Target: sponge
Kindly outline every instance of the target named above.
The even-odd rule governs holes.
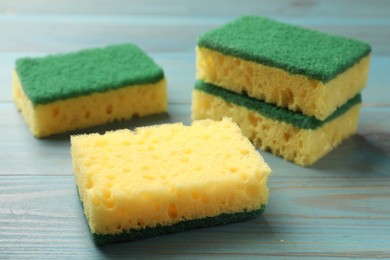
[[[267,18],[256,16],[244,16],[219,28],[207,32],[199,37],[197,49],[197,79],[240,93],[246,93],[251,97],[281,106],[323,120],[333,113],[337,108],[353,97],[363,89],[367,81],[369,63],[371,48],[369,44],[360,41],[339,36],[331,35],[275,21]]]
[[[231,117],[241,128],[244,134],[258,147],[302,166],[311,165],[324,156],[344,140],[356,132],[361,104],[361,91],[365,86],[367,81],[371,49],[370,45],[364,42],[339,36],[331,35],[279,22],[259,16],[244,16],[219,28],[206,32],[198,38],[197,53],[197,81],[193,90],[192,111],[192,118],[196,120],[208,118],[218,120],[224,117]]]
[[[315,118],[264,102],[253,98],[227,90],[217,86],[200,81],[197,81],[193,92],[192,113],[193,119],[202,119],[207,118],[219,120],[223,117],[231,117],[241,128],[244,134],[259,148],[270,151],[274,154],[302,166],[311,165],[333,149],[345,139],[354,134],[357,128],[361,103],[361,96],[359,93],[350,99],[324,120],[319,120]]]
[[[90,230],[97,244],[103,244],[136,239],[195,228],[246,220],[257,216],[262,213],[268,200],[269,191],[267,181],[271,170],[247,138],[243,136],[239,127],[229,119],[224,118],[220,121],[204,120],[196,121],[190,126],[185,126],[180,123],[137,128],[135,131],[123,130],[108,132],[103,135],[95,134],[71,136],[71,150],[76,183]]]
[[[28,125],[32,133],[38,137],[42,137],[77,129],[85,128],[118,120],[129,119],[135,115],[142,116],[167,111],[166,83],[163,70],[138,47],[132,44],[123,44],[99,48],[88,49],[76,52],[65,54],[50,55],[45,57],[31,58],[21,58],[16,61],[16,68],[13,75],[13,95],[14,101]]]

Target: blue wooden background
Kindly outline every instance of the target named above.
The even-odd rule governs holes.
[[[314,0],[260,1],[251,0],[229,1],[132,0],[103,1],[99,0],[80,1],[72,0],[0,0],[0,258],[37,258],[41,259],[76,258],[109,258],[115,256],[125,258],[247,258],[345,258],[390,258],[390,1],[367,1],[359,0],[337,1]],[[269,204],[264,215],[252,221],[191,231],[98,248],[91,241],[75,188],[69,148],[69,134],[41,140],[33,138],[11,100],[11,74],[16,59],[23,56],[35,56],[127,42],[136,43],[148,52],[164,69],[168,79],[169,113],[89,129],[88,132],[180,121],[190,124],[191,92],[195,77],[195,43],[198,35],[244,14],[256,14],[318,30],[368,41],[373,48],[368,85],[363,94],[363,104],[358,133],[310,168],[302,168],[265,152],[260,152],[274,171],[269,182],[271,193]]]

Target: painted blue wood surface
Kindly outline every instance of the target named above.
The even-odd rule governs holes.
[[[328,1],[300,0],[278,1],[178,1],[140,1],[10,0],[0,0],[0,258],[25,258],[53,259],[64,258],[95,259],[116,257],[127,258],[224,258],[292,258],[301,259],[390,258],[390,99],[390,1]],[[361,39],[371,43],[373,50],[368,85],[363,92],[363,104],[358,133],[311,167],[302,168],[265,152],[260,152],[273,170],[269,183],[271,190],[270,202],[263,216],[252,221],[202,229],[98,248],[92,243],[77,194],[71,165],[69,135],[61,135],[41,140],[33,138],[11,100],[11,75],[16,59],[23,56],[37,56],[123,42],[135,42],[146,50],[164,69],[168,79],[169,113],[88,129],[87,132],[103,132],[110,129],[125,128],[171,122],[190,123],[191,92],[195,77],[195,42],[199,34],[244,14],[257,14],[319,30]]]

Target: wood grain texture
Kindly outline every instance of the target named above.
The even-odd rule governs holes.
[[[243,1],[225,0],[218,0],[205,2],[201,2],[186,0],[149,1],[135,0],[130,2],[126,0],[103,1],[99,0],[80,1],[74,0],[59,0],[54,2],[45,0],[20,0],[16,1],[12,0],[2,0],[0,6],[0,11],[9,14],[45,14],[49,13],[58,14],[76,14],[84,16],[93,15],[138,15],[142,14],[153,15],[186,16],[199,16],[218,17],[232,15],[252,14],[270,16],[297,17],[324,17],[330,19],[345,17],[350,19],[369,18],[381,18],[388,19],[388,2],[385,0],[376,0],[368,3],[364,0],[347,0],[341,2],[337,0],[320,1],[312,0],[276,0],[271,3],[266,0],[247,0]]]
[[[221,25],[237,17],[234,15],[221,18],[213,18],[209,21],[203,17],[175,17],[165,16],[157,17],[144,15],[133,17],[102,16],[58,15],[52,14],[43,16],[38,14],[17,16],[11,15],[0,15],[0,29],[3,33],[0,42],[4,51],[13,52],[23,48],[29,52],[40,51],[56,52],[61,51],[67,51],[94,46],[98,43],[113,44],[125,42],[129,39],[143,47],[147,52],[184,52],[193,51],[197,36],[206,31]],[[390,23],[385,20],[375,20],[371,23],[364,20],[356,20],[352,22],[344,18],[329,23],[325,18],[288,19],[277,16],[272,18],[282,21],[333,34],[341,35],[367,41],[376,46],[373,50],[373,54],[384,55],[389,55],[390,52],[387,47],[390,43]],[[23,41],[29,37],[29,46]],[[10,42],[10,37],[16,41]],[[377,30],[372,30],[373,26]]]
[[[390,102],[389,98],[390,72],[390,1],[333,1],[317,0],[257,1],[252,0],[238,1],[182,1],[176,0],[156,1],[46,0],[1,0],[0,5],[0,241],[0,259],[22,259],[31,258],[46,259],[75,258],[79,259],[122,258],[182,258],[187,259],[224,258],[331,259],[362,258],[390,258]],[[195,77],[195,43],[198,35],[243,14],[257,14],[323,31],[369,41],[373,49],[368,85],[363,92],[363,105],[357,134],[349,139],[310,168],[302,168],[265,152],[260,152],[274,171],[268,182],[271,189],[270,202],[263,216],[248,222],[195,230],[98,248],[92,242],[76,191],[70,156],[69,133],[40,140],[32,137],[11,99],[11,74],[16,59],[25,56],[38,56],[130,41],[141,46],[164,68],[168,81],[169,108],[167,113],[92,128],[72,133],[95,132],[172,122],[191,123],[190,113],[191,93]]]
[[[272,193],[269,206],[263,216],[253,221],[174,234],[129,243],[97,248],[92,244],[77,196],[73,176],[6,176],[1,179],[0,202],[1,229],[0,257],[2,252],[12,257],[29,255],[44,256],[50,258],[60,257],[70,253],[74,256],[92,257],[99,256],[124,256],[145,257],[159,256],[174,257],[248,256],[343,257],[372,257],[389,256],[389,244],[388,240],[390,213],[387,203],[390,195],[388,189],[388,178],[380,174],[371,175],[351,171],[347,174],[333,173],[296,168],[294,172],[286,165],[290,172],[275,171],[270,181],[270,185]]]

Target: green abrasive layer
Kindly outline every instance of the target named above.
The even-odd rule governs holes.
[[[305,75],[306,77],[324,82],[327,82],[354,65],[362,58],[366,56],[371,52],[371,48],[369,44],[364,42],[339,36],[331,35],[279,22],[266,18],[255,16],[244,16],[219,28],[209,31],[200,36],[198,40],[198,46],[211,49],[219,52],[225,55],[229,55],[266,65],[276,67],[287,71],[293,74]]]
[[[256,99],[250,97],[245,94],[239,94],[205,82],[198,80],[195,85],[195,89],[221,98],[228,102],[241,106],[254,111],[268,118],[284,122],[301,129],[317,129],[330,121],[340,116],[357,104],[361,103],[361,96],[359,93],[340,107],[333,113],[323,121],[319,120],[314,117],[305,115],[301,113],[292,111],[285,108],[281,107]]]
[[[43,57],[33,58],[21,58],[16,61],[16,71],[20,79],[24,92],[34,105],[39,104],[44,104],[59,100],[88,95],[97,92],[103,92],[133,85],[139,85],[157,82],[164,78],[163,70],[142,50],[138,47],[132,44],[123,44],[110,46],[103,48],[88,49],[66,54],[60,54]]]
[[[246,211],[234,213],[226,213],[213,217],[208,217],[200,219],[187,220],[179,222],[173,225],[167,226],[148,227],[138,230],[129,230],[122,233],[109,235],[110,234],[92,234],[94,241],[97,245],[101,245],[113,243],[118,242],[130,241],[160,235],[179,232],[192,229],[212,226],[244,221],[255,218],[263,213],[266,205],[262,205],[259,209],[251,211]]]

